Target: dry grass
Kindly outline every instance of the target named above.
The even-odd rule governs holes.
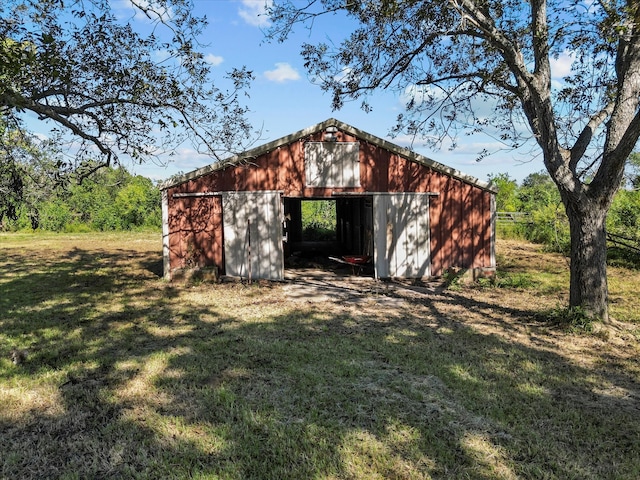
[[[638,272],[612,268],[610,283],[613,313],[619,321],[614,329],[594,335],[576,335],[548,325],[540,314],[566,302],[567,265],[563,258],[538,252],[534,246],[512,241],[499,243],[499,261],[509,287],[443,289],[441,285],[371,288],[365,295],[314,302],[291,298],[282,285],[173,285],[160,280],[160,240],[158,235],[0,235],[0,478],[351,478],[459,478],[500,479],[528,478],[625,479],[640,477],[639,337]],[[9,357],[12,349],[28,349],[25,363],[14,366]]]

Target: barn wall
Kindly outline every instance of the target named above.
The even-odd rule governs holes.
[[[217,265],[222,272],[224,268],[223,248],[222,213],[221,198],[214,196],[206,197],[172,198],[171,190],[167,196],[168,206],[168,240],[166,244],[169,254],[169,265],[171,271],[180,268],[186,268],[210,266]]]
[[[443,274],[446,269],[451,267],[472,268],[485,268],[494,266],[491,220],[492,216],[492,194],[488,191],[394,154],[378,146],[362,142],[361,147],[361,177],[363,190],[374,192],[412,192],[423,193],[432,192],[439,195],[430,198],[429,207],[431,250],[431,275],[438,276]]]
[[[436,193],[430,199],[429,210],[431,261],[431,275],[439,276],[449,267],[478,268],[495,266],[492,220],[492,193],[419,163],[413,162],[372,143],[360,141],[359,151],[360,165],[360,186],[347,188],[310,188],[305,185],[304,146],[306,141],[322,141],[322,132],[279,147],[256,158],[248,159],[243,163],[227,167],[178,185],[168,190],[168,201],[170,264],[172,269],[196,260],[201,263],[217,265],[224,269],[222,219],[221,201],[215,197],[187,198],[173,198],[174,193],[271,190],[281,192],[286,197],[318,198],[331,196],[335,193],[400,192]],[[359,140],[352,135],[339,131],[338,142],[353,142]]]

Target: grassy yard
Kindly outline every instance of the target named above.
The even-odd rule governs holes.
[[[566,303],[567,263],[558,256],[540,253],[532,245],[502,240],[498,246],[501,286],[444,288],[440,285],[372,290],[355,301],[313,302],[290,298],[283,285],[173,284],[162,281],[159,234],[9,235],[0,234],[0,479],[48,478],[351,479],[629,479],[640,478],[640,305],[640,272],[612,268],[610,284],[613,314],[619,321],[614,328],[589,335],[566,331],[544,320]],[[9,357],[13,350],[28,350],[27,359],[16,366]]]

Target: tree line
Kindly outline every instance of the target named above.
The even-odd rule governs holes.
[[[79,184],[71,184],[64,188],[55,188],[45,194],[34,195],[31,200],[20,205],[12,218],[5,218],[1,225],[3,230],[15,230],[36,229],[45,231],[66,232],[128,230],[153,229],[161,229],[161,194],[159,188],[148,178],[138,175],[133,175],[121,167],[116,168],[108,167],[99,170]]]
[[[498,235],[520,237],[536,243],[542,244],[549,250],[566,254],[570,254],[570,228],[567,214],[559,193],[550,175],[545,170],[537,173],[532,173],[519,183],[505,173],[490,175],[490,181],[499,188],[496,200],[496,211],[501,212],[512,212],[525,215],[516,217],[517,222],[498,224]],[[614,259],[629,264],[640,265],[640,154],[631,154],[629,168],[622,188],[615,194],[606,219],[606,228],[610,245],[608,252],[610,261]]]
[[[42,231],[71,232],[161,229],[161,194],[159,188],[148,178],[130,173],[122,167],[107,167],[101,169],[79,183],[56,187],[43,191],[32,185],[35,189],[26,192],[25,201],[17,205],[11,216],[6,215],[0,222],[0,230],[13,231],[37,229]]]
[[[63,155],[53,142],[36,138],[0,119],[0,230],[9,231],[32,229],[61,232],[124,230],[150,228],[157,229],[161,228],[161,194],[159,188],[148,178],[130,173],[122,166],[101,167],[88,176],[83,172],[96,166],[92,161],[85,162],[80,170],[64,163]]]

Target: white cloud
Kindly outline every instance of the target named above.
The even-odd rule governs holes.
[[[552,58],[550,59],[552,78],[563,78],[567,76],[571,73],[571,67],[574,60],[574,54],[567,52],[565,52],[556,59]]]
[[[272,0],[241,0],[242,6],[239,8],[238,13],[243,20],[252,26],[261,27],[267,27],[270,23],[269,18],[266,12],[268,7],[272,5]]]
[[[159,50],[153,51],[153,52],[152,56],[155,61],[160,63],[168,59],[172,56],[170,51],[163,49],[164,50]]]
[[[281,83],[288,81],[294,81],[300,79],[300,75],[292,66],[287,63],[281,62],[275,64],[276,68],[273,70],[265,71],[264,74],[267,80],[276,82]]]
[[[223,56],[219,56],[211,54],[208,54],[204,56],[204,61],[208,63],[213,66],[217,66],[221,64],[224,60]]]

